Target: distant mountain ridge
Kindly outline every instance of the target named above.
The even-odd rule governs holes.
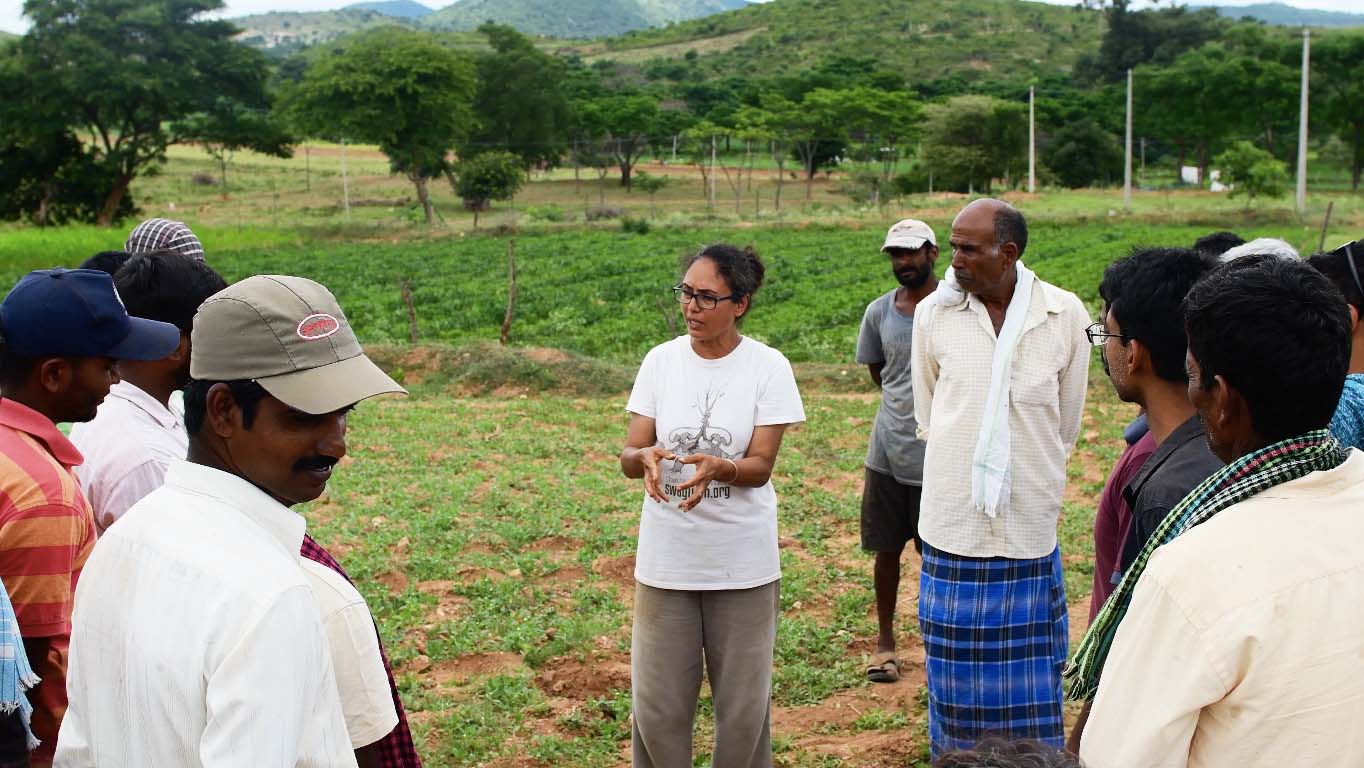
[[[509,25],[526,34],[567,39],[600,38],[693,19],[748,6],[748,0],[459,0],[436,11],[411,0],[366,0],[335,11],[264,13],[229,19],[244,30],[237,38],[251,46],[283,53],[377,26],[396,24],[440,31],[472,30],[487,21]]]
[[[487,21],[509,25],[526,34],[566,38],[592,38],[612,36],[635,30],[703,17],[748,6],[747,0],[458,0],[454,4],[441,9],[422,21],[423,25],[431,29],[470,30]]]
[[[411,19],[420,19],[435,13],[433,9],[412,0],[372,0],[368,2],[359,2],[346,6],[346,9],[365,10],[373,11],[398,18]]]
[[[1364,14],[1356,14],[1344,12],[1300,8],[1281,3],[1257,3],[1238,6],[1189,6],[1195,9],[1206,7],[1212,7],[1222,16],[1234,19],[1249,17],[1269,24],[1285,26],[1342,27],[1364,26]]]

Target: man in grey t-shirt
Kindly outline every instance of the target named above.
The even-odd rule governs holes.
[[[879,627],[877,648],[865,672],[872,682],[896,682],[900,676],[900,662],[896,653],[893,622],[900,578],[900,560],[907,541],[914,540],[916,551],[920,546],[917,534],[925,443],[917,438],[911,375],[911,343],[914,311],[919,302],[933,293],[938,284],[933,269],[939,252],[933,230],[922,221],[906,219],[891,226],[882,249],[900,286],[869,303],[859,331],[856,361],[868,365],[871,377],[883,391],[867,455],[861,514],[861,539],[863,550],[875,553],[874,588]]]

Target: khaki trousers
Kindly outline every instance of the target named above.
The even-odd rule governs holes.
[[[772,768],[770,733],[772,664],[779,604],[779,580],[746,590],[694,591],[664,590],[636,583],[632,646],[633,764],[636,768],[692,768],[692,737],[704,662],[712,690],[715,723],[714,768]]]

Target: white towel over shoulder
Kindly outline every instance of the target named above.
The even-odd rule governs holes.
[[[992,361],[990,385],[984,406],[972,462],[972,507],[992,518],[997,517],[1007,503],[1010,483],[1011,443],[1009,416],[1011,366],[1030,308],[1035,274],[1020,261],[1016,263],[1017,279],[1014,292],[1006,311],[1005,320],[997,337]],[[956,280],[954,272],[949,268],[931,300],[943,304],[954,304],[965,300],[965,295]]]

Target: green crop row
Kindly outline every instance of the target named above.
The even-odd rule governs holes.
[[[506,314],[508,247],[514,238],[517,270],[517,298],[511,335],[515,344],[561,349],[618,362],[637,361],[649,347],[680,331],[679,312],[668,289],[677,282],[679,260],[705,244],[724,241],[754,245],[767,264],[767,278],[743,331],[781,349],[791,360],[836,363],[851,359],[860,317],[868,301],[895,285],[879,248],[882,232],[879,228],[807,227],[736,229],[656,229],[645,235],[599,230],[520,234],[514,237],[478,236],[398,243],[306,242],[299,234],[266,230],[209,232],[202,234],[212,264],[231,280],[262,273],[287,273],[313,278],[332,288],[364,342],[404,342],[410,340],[411,322],[401,286],[408,284],[419,341],[460,343],[497,338]],[[1137,245],[1189,245],[1206,227],[1120,223],[1060,224],[1043,222],[1033,226],[1025,259],[1042,278],[1076,292],[1093,307],[1103,267]],[[0,280],[10,283],[26,270],[40,266],[73,265],[95,250],[120,247],[108,230],[75,228],[54,231],[18,230],[0,236]],[[1282,235],[1304,247],[1311,234],[1262,228],[1242,231],[1243,236]],[[948,221],[932,221],[946,247]],[[945,252],[937,264],[941,273],[951,259]]]

